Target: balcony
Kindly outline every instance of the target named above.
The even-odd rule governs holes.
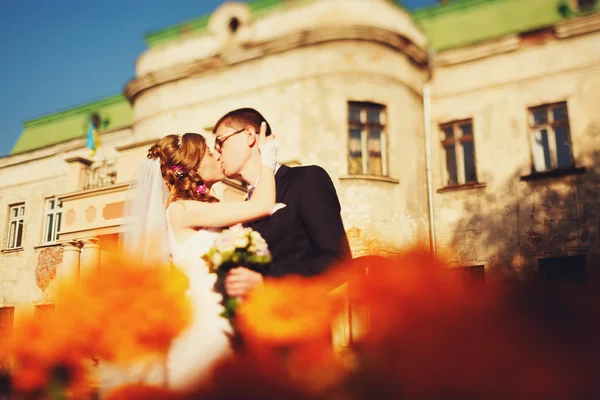
[[[95,189],[110,186],[116,183],[117,179],[117,172],[115,162],[103,162],[94,166],[89,166],[84,169],[84,181],[83,190]]]

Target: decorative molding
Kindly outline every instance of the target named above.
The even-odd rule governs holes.
[[[524,46],[531,43],[530,36],[535,35],[538,31],[516,34],[493,40],[489,40],[481,43],[443,51],[435,55],[435,67],[441,67],[459,64],[510,52],[518,50]],[[596,31],[600,31],[600,12],[592,15],[580,17],[558,23],[552,27],[540,30],[539,33],[544,33],[548,34],[551,30],[554,38],[563,39]]]
[[[399,184],[401,182],[397,179],[385,176],[371,175],[343,175],[338,177],[339,180],[365,180],[376,181],[395,184]]]
[[[75,200],[89,197],[93,197],[100,194],[106,194],[116,192],[125,191],[129,186],[132,182],[124,182],[126,183],[115,184],[111,186],[79,191],[68,193],[58,196],[58,199],[63,202]]]
[[[487,184],[483,183],[472,183],[468,184],[465,184],[449,186],[441,188],[437,190],[437,193],[441,193],[458,191],[474,189],[485,188]]]
[[[104,220],[108,220],[112,219],[121,218],[123,214],[125,202],[118,202],[117,203],[113,203],[107,204],[103,207],[102,211],[102,215]]]
[[[67,226],[72,226],[75,221],[76,217],[76,213],[75,210],[71,209],[69,209],[65,214],[65,222]]]
[[[85,213],[86,217],[86,221],[89,223],[91,223],[95,220],[97,213],[97,211],[95,207],[93,206],[91,206],[87,208]]]
[[[560,23],[555,26],[556,36],[562,39],[585,34],[597,31],[600,31],[600,13],[598,13],[587,16],[580,17]]]
[[[74,231],[68,231],[60,233],[61,241],[71,241],[82,237],[97,236],[107,235],[112,234],[119,233],[123,232],[123,225],[119,223],[114,223],[116,224],[106,226],[101,228],[95,228],[85,229]]]
[[[4,249],[0,250],[1,253],[11,253],[24,251],[24,248],[22,247],[17,247],[19,248]]]
[[[517,50],[519,48],[521,41],[518,35],[513,35],[499,39],[487,41],[482,43],[441,52],[435,55],[435,67],[440,67],[458,64],[473,61],[484,58]]]
[[[139,147],[146,146],[153,144],[155,144],[160,138],[159,136],[158,138],[150,139],[125,145],[120,146],[116,146],[115,148],[118,152],[122,152],[128,150],[134,149]]]
[[[37,245],[33,247],[35,250],[47,248],[59,246],[59,243],[57,242],[52,242],[54,243],[49,243],[45,244]]]
[[[89,159],[83,157],[75,156],[77,157],[72,157],[65,159],[65,162],[70,163],[79,163],[89,166],[93,164],[93,161]]]
[[[308,31],[302,31],[291,34],[266,42],[259,42],[231,48],[226,52],[203,59],[181,64],[138,77],[129,82],[125,88],[125,93],[132,104],[142,92],[156,86],[188,78],[195,75],[224,68],[241,63],[299,48],[337,41],[366,41],[387,46],[407,55],[412,62],[419,67],[425,67],[429,61],[427,52],[416,45],[407,38],[395,32],[370,26],[352,25],[346,26],[323,27]]]

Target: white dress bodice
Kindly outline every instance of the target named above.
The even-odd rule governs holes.
[[[169,213],[167,208],[167,220],[171,257],[174,265],[185,273],[189,280],[189,288],[187,294],[191,300],[192,308],[192,321],[189,327],[176,338],[168,355],[168,385],[175,389],[184,389],[209,372],[211,367],[222,357],[231,354],[230,338],[233,332],[228,320],[219,315],[225,310],[222,304],[223,296],[215,288],[217,277],[215,273],[210,273],[208,267],[201,257],[210,249],[220,232],[216,230],[200,229],[182,243],[176,241],[169,219]]]

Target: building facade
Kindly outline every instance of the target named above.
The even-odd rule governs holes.
[[[212,126],[220,116],[237,107],[255,107],[266,116],[281,142],[280,162],[289,166],[319,164],[330,173],[342,204],[342,214],[355,256],[370,254],[388,256],[421,241],[459,267],[480,276],[529,275],[545,281],[567,280],[598,288],[597,256],[600,245],[600,207],[597,203],[600,148],[600,9],[596,0],[461,0],[410,13],[391,0],[263,0],[246,3],[225,3],[211,14],[146,36],[147,50],[137,58],[135,78],[127,84],[122,94],[26,122],[22,134],[11,154],[0,159],[0,329],[9,330],[20,311],[51,311],[56,275],[78,277],[108,262],[116,249],[126,191],[150,144],[168,133],[199,132],[213,142]],[[99,117],[100,146],[93,157],[84,145],[92,116]],[[216,188],[218,198],[242,198],[245,189],[239,182],[227,181]]]

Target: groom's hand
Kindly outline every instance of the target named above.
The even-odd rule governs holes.
[[[263,283],[263,278],[261,274],[244,267],[238,267],[230,270],[225,279],[225,289],[228,296],[233,297],[245,296],[251,290]]]

